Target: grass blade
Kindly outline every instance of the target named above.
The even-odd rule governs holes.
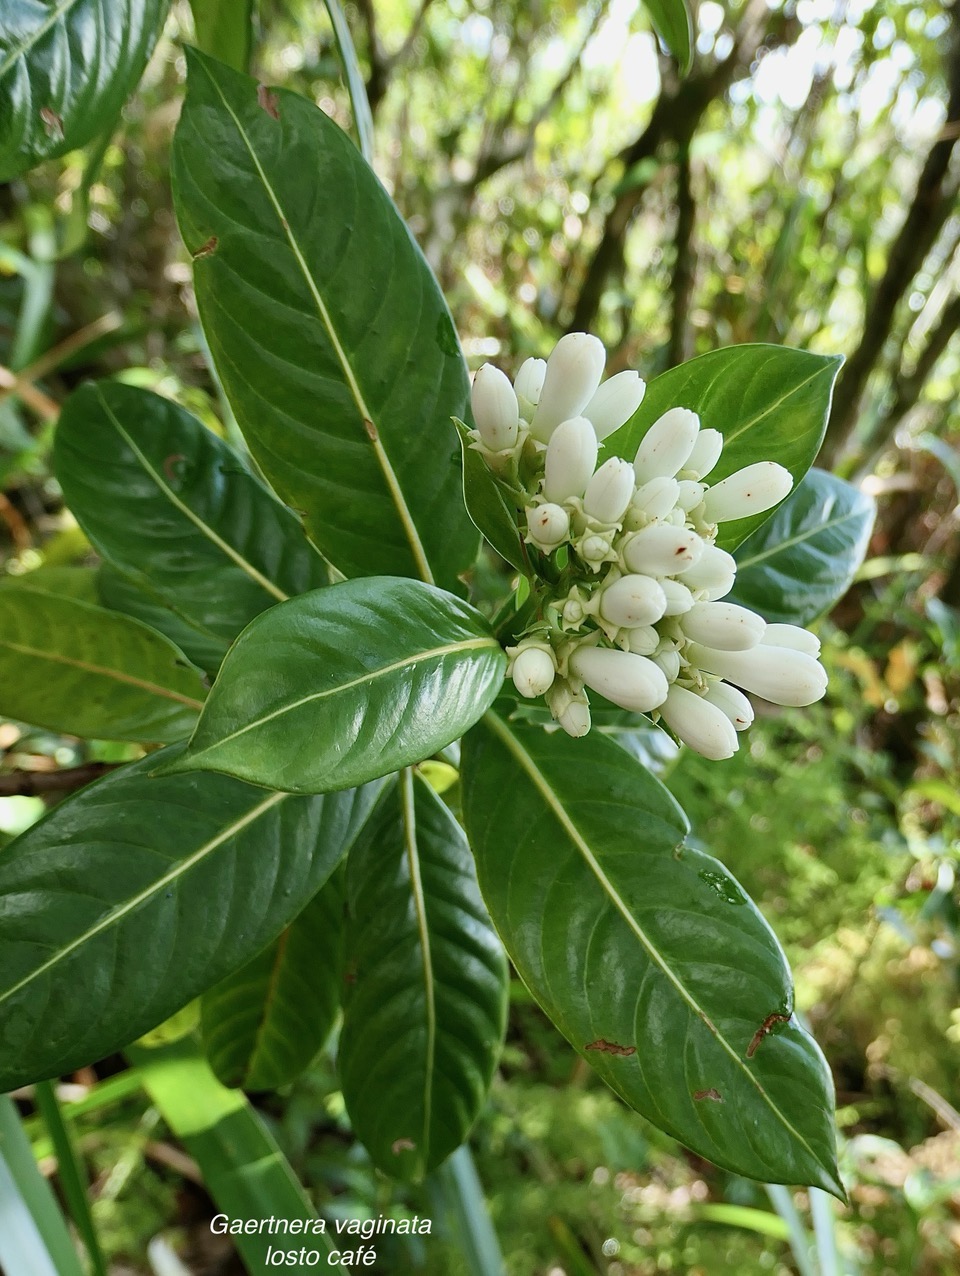
[[[47,1081],[36,1084],[35,1100],[51,1139],[57,1159],[60,1186],[74,1223],[84,1243],[94,1276],[107,1276],[107,1269],[100,1246],[88,1199],[88,1181],[85,1167],[75,1148],[74,1141],[51,1082]]]
[[[18,1276],[85,1276],[65,1223],[52,1191],[39,1171],[15,1106],[7,1096],[0,1096],[0,1268]]]

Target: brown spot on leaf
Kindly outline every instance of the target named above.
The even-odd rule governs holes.
[[[269,114],[274,120],[279,120],[278,100],[275,92],[263,84],[259,84],[257,88],[257,98],[259,106]]]
[[[693,1093],[693,1097],[695,1101],[708,1100],[723,1103],[724,1101],[719,1091],[714,1088],[699,1090]]]
[[[371,441],[376,442],[379,440],[379,435],[376,427],[372,421],[365,418],[363,422],[364,428]]]
[[[584,1046],[585,1051],[597,1051],[617,1056],[630,1056],[636,1053],[636,1046],[626,1046],[601,1038]]]
[[[746,1050],[746,1058],[752,1058],[762,1041],[772,1030],[777,1023],[788,1023],[791,1016],[780,1012],[774,1012],[767,1017],[757,1030]]]
[[[191,253],[192,260],[196,260],[210,256],[216,251],[219,242],[217,236],[213,235],[199,247]]]
[[[62,117],[47,106],[40,107],[39,115],[48,136],[62,141],[64,136],[63,122]]]
[[[179,477],[176,467],[186,459],[184,454],[178,453],[167,455],[163,462],[163,467],[164,473],[168,481],[173,481]]]
[[[398,1138],[392,1143],[391,1148],[394,1155],[398,1155],[403,1151],[416,1149],[416,1144],[408,1138]]]

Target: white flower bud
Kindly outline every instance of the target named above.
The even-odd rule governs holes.
[[[692,664],[708,672],[715,673],[744,689],[779,705],[799,707],[811,704],[825,694],[827,683],[826,671],[814,658],[803,652],[761,644],[747,652],[727,652],[693,644],[687,650],[687,655]]]
[[[748,651],[762,640],[767,623],[757,614],[736,604],[710,601],[696,602],[683,618],[682,625],[684,634],[693,641],[724,651]]]
[[[507,376],[492,364],[484,364],[475,375],[471,395],[473,416],[482,441],[490,451],[502,451],[513,447],[517,443],[519,424],[519,410],[517,396]]]
[[[545,503],[525,510],[530,541],[546,553],[550,552],[565,540],[569,532],[569,516],[561,506],[551,503]]]
[[[586,695],[582,690],[575,693],[566,680],[559,678],[546,696],[547,703],[553,717],[569,736],[578,738],[588,733],[591,725],[591,718],[589,704]]]
[[[584,537],[579,545],[578,552],[582,559],[596,567],[601,563],[611,558],[611,548],[610,543],[605,537],[595,534]]]
[[[636,627],[653,625],[663,617],[666,607],[666,597],[659,583],[653,578],[637,574],[621,576],[617,581],[602,590],[599,600],[600,615],[610,624],[631,629]]]
[[[716,546],[705,544],[699,560],[681,573],[682,583],[692,590],[705,593],[708,600],[712,601],[724,597],[734,586],[737,565],[732,555]]]
[[[557,425],[547,446],[543,492],[548,501],[561,503],[573,497],[582,497],[596,466],[598,445],[592,426],[588,420],[581,416],[576,416]]]
[[[728,683],[722,681],[711,682],[704,698],[722,710],[738,732],[745,730],[753,723],[754,717],[753,707],[747,697],[739,690]]]
[[[663,671],[668,683],[674,683],[679,676],[681,668],[681,658],[676,648],[670,647],[660,652],[652,657],[654,661]]]
[[[678,483],[677,504],[681,510],[687,513],[696,508],[703,500],[706,490],[706,485],[689,480],[685,480]]]
[[[704,542],[697,533],[682,527],[666,524],[653,524],[633,534],[626,542],[623,551],[624,562],[631,571],[657,576],[674,576],[684,572],[698,561],[703,552]]]
[[[538,403],[531,425],[532,436],[542,442],[547,442],[561,422],[580,415],[598,388],[606,360],[606,353],[602,344],[596,337],[581,333],[571,333],[561,338],[548,359]]]
[[[754,463],[736,472],[709,489],[704,499],[704,516],[710,523],[717,523],[741,519],[766,511],[783,500],[792,488],[793,480],[789,470],[775,462],[768,461]]]
[[[534,698],[544,695],[552,686],[556,676],[556,667],[554,658],[541,648],[532,646],[520,650],[514,661],[511,676],[517,690],[524,698]]]
[[[659,710],[663,718],[678,738],[701,755],[713,760],[721,760],[731,757],[738,750],[739,744],[736,731],[730,720],[722,710],[704,697],[682,687],[672,686]]]
[[[627,462],[617,457],[611,457],[593,474],[586,488],[583,505],[584,513],[602,523],[613,524],[621,520],[629,504],[635,488],[633,467]]]
[[[633,416],[643,399],[646,385],[635,371],[624,371],[613,376],[600,386],[581,413],[593,422],[598,439],[602,441],[622,426]]]
[[[628,650],[633,653],[644,656],[651,656],[660,644],[661,640],[660,635],[653,626],[643,626],[630,629],[626,636]]]
[[[675,479],[662,476],[651,480],[637,489],[631,503],[633,509],[638,510],[652,518],[663,518],[672,511],[677,504],[679,485]]]
[[[722,434],[714,429],[701,429],[683,468],[702,479],[712,471],[718,462],[723,449],[724,441]]]
[[[574,675],[592,689],[620,707],[630,711],[644,713],[655,709],[663,700],[667,693],[667,682],[661,669],[647,658],[620,650],[595,647],[579,647],[570,658],[570,668]]]
[[[574,738],[579,738],[587,734],[591,727],[591,715],[588,701],[585,697],[581,700],[572,700],[568,707],[557,717],[558,723],[568,735]]]
[[[762,642],[766,645],[787,648],[803,652],[815,658],[819,657],[821,649],[820,639],[804,628],[796,625],[777,623],[767,625]]]
[[[678,407],[667,411],[652,425],[640,444],[634,463],[637,484],[641,484],[660,476],[673,477],[684,465],[695,442],[699,429],[699,418],[694,412]]]
[[[667,600],[667,606],[664,614],[668,617],[683,615],[691,609],[694,605],[693,595],[685,585],[678,581],[663,578],[660,583]]]
[[[547,365],[545,360],[536,358],[528,358],[520,367],[514,381],[514,387],[519,403],[521,415],[529,422],[539,401]]]

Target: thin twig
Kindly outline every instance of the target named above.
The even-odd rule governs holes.
[[[19,397],[27,407],[43,420],[54,421],[59,417],[60,410],[58,404],[31,382],[0,364],[0,392],[5,391]]]
[[[18,770],[0,774],[0,797],[19,796],[41,796],[48,793],[61,792],[65,793],[74,791],[102,777],[123,763],[90,762],[73,767],[50,772]]]

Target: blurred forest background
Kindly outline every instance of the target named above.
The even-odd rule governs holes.
[[[846,355],[821,464],[859,483],[879,504],[869,557],[848,595],[820,627],[832,684],[826,702],[761,721],[741,755],[721,765],[662,749],[659,763],[704,843],[730,866],[770,919],[795,969],[799,1006],[827,1054],[836,1079],[847,1209],[760,1187],[700,1162],[626,1110],[580,1063],[516,983],[506,1057],[471,1148],[510,1276],[857,1272],[923,1276],[960,1271],[960,787],[960,335],[960,17],[934,0],[755,0],[697,5],[695,65],[686,79],[660,49],[638,0],[356,0],[345,7],[375,115],[377,168],[441,279],[473,368],[489,358],[511,372],[567,330],[593,330],[611,347],[613,369],[636,367],[646,376],[717,346],[762,340]],[[0,570],[9,576],[92,561],[47,468],[59,402],[83,378],[112,374],[176,398],[230,437],[236,433],[212,379],[191,299],[191,271],[171,213],[168,150],[183,91],[183,42],[194,38],[189,8],[180,2],[117,133],[0,189]],[[62,1092],[93,1180],[94,1214],[115,1273],[148,1271],[147,1241],[181,1228],[194,1272],[240,1272],[232,1252],[205,1229],[212,1210],[196,1170],[146,1095],[117,1064],[97,1077],[89,1069]],[[285,1094],[256,1101],[298,1173],[327,1213],[398,1207],[447,1219],[437,1183],[416,1192],[386,1186],[351,1140],[333,1076],[319,1068]],[[304,93],[350,129],[349,100],[327,10],[318,0],[260,0],[250,62],[253,74]],[[10,839],[80,777],[126,755],[116,745],[87,746],[9,721],[0,725],[0,837]],[[472,1272],[452,1223],[443,1236],[384,1258],[383,1271]],[[55,1179],[54,1151],[38,1118],[27,1118],[42,1169]]]

